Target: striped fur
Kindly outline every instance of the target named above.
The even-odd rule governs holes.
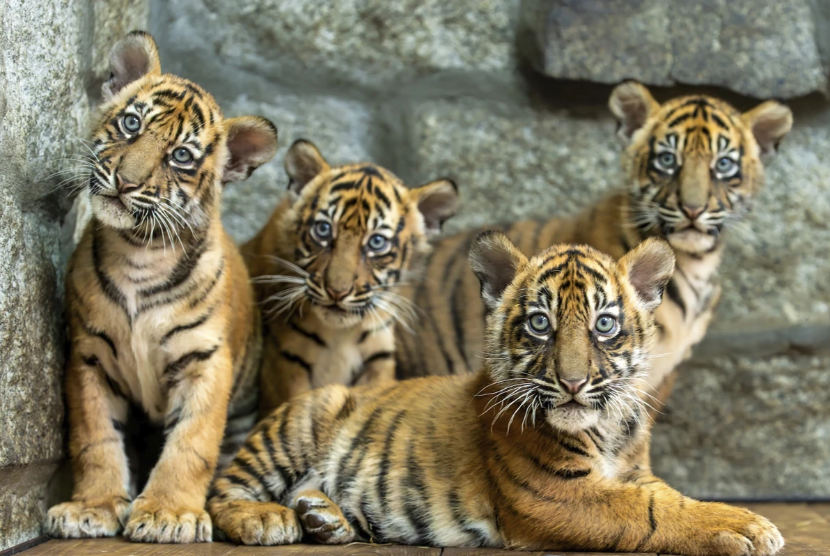
[[[286,170],[290,179],[288,194],[277,207],[266,226],[241,249],[257,286],[257,296],[265,311],[265,340],[262,377],[262,414],[266,414],[291,397],[315,387],[331,384],[356,385],[394,379],[394,322],[406,329],[416,316],[406,300],[397,294],[428,249],[427,237],[438,232],[443,221],[455,213],[458,198],[455,185],[447,180],[439,180],[410,190],[386,169],[369,163],[330,167],[311,143],[298,140],[286,154]]]
[[[70,261],[65,287],[71,348],[65,377],[69,420],[69,448],[75,479],[72,501],[50,508],[46,522],[47,533],[59,537],[111,536],[122,530],[133,541],[178,542],[211,541],[211,522],[204,509],[206,491],[220,460],[220,447],[231,456],[255,422],[261,338],[258,312],[253,310],[252,290],[243,259],[219,221],[219,204],[223,183],[243,178],[275,154],[277,130],[266,119],[251,117],[225,119],[210,94],[187,80],[161,72],[155,43],[149,35],[136,31],[117,44],[109,57],[114,74],[104,86],[105,101],[92,139],[88,193],[91,197],[92,217]],[[163,436],[163,447],[155,463],[146,432],[132,440],[127,433],[146,421]],[[152,470],[141,495],[132,500],[145,478],[130,475],[126,453],[134,440],[142,467]]]
[[[790,109],[770,100],[743,115],[723,101],[707,96],[680,97],[659,105],[644,86],[629,82],[615,88],[609,105],[620,122],[620,133],[629,143],[622,160],[628,191],[607,197],[577,217],[521,222],[495,227],[503,231],[525,252],[536,253],[557,242],[585,243],[617,258],[648,237],[664,237],[675,249],[677,269],[666,289],[666,301],[657,312],[659,335],[649,386],[656,389],[704,336],[720,294],[717,272],[723,251],[723,232],[740,224],[762,182],[761,151],[771,151],[791,127]],[[485,307],[478,299],[478,282],[461,257],[477,233],[472,231],[437,241],[426,267],[425,279],[408,295],[422,312],[414,334],[399,333],[397,377],[404,378],[429,374],[458,374],[479,369],[484,348]],[[665,399],[673,381],[666,381],[658,397]]]
[[[551,248],[528,261],[502,234],[488,233],[474,242],[471,259],[490,310],[487,333],[488,357],[481,373],[450,377],[434,377],[350,389],[340,386],[326,387],[291,400],[258,425],[211,492],[207,506],[217,526],[235,542],[267,545],[299,542],[305,535],[322,543],[339,544],[356,540],[438,546],[484,546],[536,550],[620,551],[698,555],[766,555],[775,553],[784,542],[771,522],[744,509],[687,499],[651,474],[648,462],[649,429],[634,383],[648,368],[648,346],[656,330],[652,313],[673,270],[673,251],[661,240],[649,239],[618,262],[586,246],[563,245]]]

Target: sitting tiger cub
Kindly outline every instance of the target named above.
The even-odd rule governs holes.
[[[312,392],[285,404],[255,428],[241,450],[211,490],[207,506],[218,528],[236,542],[267,545],[299,542],[304,534],[330,545],[357,540],[439,546],[487,546],[534,550],[623,551],[701,555],[771,555],[781,548],[784,539],[768,520],[744,509],[686,498],[652,475],[648,463],[649,430],[644,409],[631,382],[649,371],[649,346],[656,331],[654,314],[674,267],[673,251],[663,240],[647,239],[617,262],[587,246],[562,245],[548,249],[528,261],[502,233],[483,233],[473,242],[470,259],[488,309],[486,366],[479,374],[414,379],[392,384],[349,389],[337,385]]]
[[[454,182],[442,179],[411,190],[386,169],[369,163],[330,167],[313,143],[302,140],[295,142],[286,154],[285,167],[290,180],[288,194],[276,208],[266,226],[241,249],[257,287],[257,296],[266,311],[262,377],[262,407],[264,415],[298,393],[329,384],[351,385],[394,380],[395,320],[408,327],[414,314],[407,301],[393,290],[406,284],[408,274],[429,249],[428,237],[437,234],[443,222],[457,211],[458,195]]]
[[[93,215],[69,263],[66,292],[71,348],[66,373],[70,452],[75,482],[72,500],[50,508],[44,529],[55,537],[110,537],[122,530],[131,541],[162,542],[211,541],[213,528],[203,505],[222,450],[232,456],[256,420],[257,384],[261,342],[259,318],[243,259],[220,222],[219,205],[223,184],[243,179],[275,155],[277,130],[267,119],[249,116],[225,119],[213,98],[195,83],[161,71],[157,48],[150,34],[135,31],[118,43],[110,52],[111,77],[103,86],[104,102],[92,143],[88,189]],[[154,466],[141,495],[131,499],[139,485],[128,464],[129,432],[141,421],[163,430],[164,441],[156,464],[144,433],[137,439],[140,452],[138,467]]]
[[[622,190],[596,203],[579,216],[512,223],[500,227],[524,252],[536,253],[555,243],[585,243],[617,258],[648,237],[666,238],[676,253],[676,271],[666,289],[666,300],[657,311],[658,333],[654,364],[647,384],[656,389],[703,337],[710,323],[721,290],[717,276],[727,232],[743,221],[764,181],[761,154],[771,154],[792,126],[791,109],[775,101],[766,101],[743,114],[722,100],[703,95],[679,97],[660,104],[643,85],[629,81],[614,88],[608,105],[620,124],[619,134],[628,145],[622,157],[624,170]],[[415,334],[400,333],[398,349],[398,378],[477,371],[484,346],[485,308],[479,299],[478,282],[461,257],[478,232],[471,231],[438,240],[426,265],[425,281],[410,298],[423,313],[415,325]],[[668,380],[660,397],[665,398],[672,383]]]

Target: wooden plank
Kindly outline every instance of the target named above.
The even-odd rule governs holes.
[[[23,556],[86,556],[91,554],[100,555],[127,556],[225,556],[235,549],[235,545],[224,543],[204,543],[180,545],[170,544],[150,544],[132,543],[120,538],[65,540],[51,540],[23,553]]]
[[[825,556],[830,553],[830,521],[817,511],[825,509],[812,504],[800,503],[771,503],[767,504],[748,504],[744,506],[766,517],[778,526],[785,540],[785,546],[780,555],[785,556]]]
[[[526,552],[502,549],[478,548],[445,548],[441,556],[561,556],[559,555],[568,556],[657,556],[652,553],[647,554],[639,553],[613,553],[605,552],[601,553],[591,552],[563,552],[559,551],[547,552]]]
[[[492,549],[454,548],[436,548],[355,543],[339,547],[316,545],[294,545],[278,547],[247,547],[224,543],[180,545],[134,544],[119,538],[107,539],[51,540],[23,552],[24,556],[84,556],[92,554],[122,556],[350,556],[560,556],[590,556],[585,553],[541,552],[534,553]],[[830,504],[815,504],[801,503],[771,504],[740,504],[774,521],[785,537],[786,545],[780,556],[830,556]],[[611,556],[608,552],[604,554],[591,556]]]
[[[356,543],[343,546],[333,546],[310,544],[299,544],[275,547],[247,546],[238,546],[225,556],[372,556],[441,556],[442,549],[436,548],[409,546]]]

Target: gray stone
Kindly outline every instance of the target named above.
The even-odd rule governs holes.
[[[55,464],[32,464],[25,466],[12,466],[0,470],[0,532],[0,551],[14,547],[41,535],[42,522],[50,503],[56,502],[50,496],[49,479],[56,466]]]
[[[386,92],[403,86],[413,78],[444,70],[479,71],[512,71],[516,64],[514,31],[520,3],[500,0],[404,0],[400,1],[370,0],[359,2],[321,2],[314,0],[283,2],[256,0],[225,1],[221,0],[175,0],[167,2],[154,2],[151,26],[160,37],[169,37],[163,49],[189,61],[198,62],[189,52],[202,51],[221,58],[230,66],[244,68],[283,83],[342,88],[359,85]]]
[[[243,182],[228,184],[223,195],[223,222],[231,235],[239,242],[244,242],[255,234],[267,221],[273,210],[286,191],[288,180],[283,164],[285,154],[292,143],[301,138],[312,140],[331,165],[376,160],[370,150],[377,132],[371,122],[371,112],[362,104],[336,97],[302,96],[287,94],[276,94],[271,102],[257,102],[244,95],[223,106],[228,116],[254,114],[267,117],[278,126],[279,149],[273,160],[260,168],[248,179]]]
[[[48,477],[58,460],[64,456],[64,411],[61,388],[65,344],[62,297],[65,262],[60,243],[62,213],[68,206],[69,187],[75,185],[85,147],[79,138],[86,135],[92,97],[87,88],[90,81],[105,76],[99,62],[105,58],[100,51],[127,27],[137,26],[148,5],[145,1],[62,0],[46,3],[17,1],[0,3],[0,147],[0,289],[0,431],[0,546],[0,551],[40,534]]]
[[[830,476],[827,472],[827,463],[830,459],[830,357],[775,357],[767,360],[721,358],[704,366],[688,366],[683,368],[664,415],[660,416],[654,428],[651,455],[655,473],[686,494],[704,498],[827,498],[830,494]]]
[[[826,48],[826,37],[822,35],[828,15],[814,0],[741,0],[730,2],[715,0],[684,2],[670,0],[525,0],[523,17],[531,61],[540,71],[552,77],[614,83],[631,77],[647,84],[668,85],[676,83],[718,85],[752,96],[789,98],[827,89],[827,67],[822,65],[821,48]]]
[[[446,228],[448,232],[517,219],[574,214],[596,200],[606,191],[622,187],[619,154],[622,149],[614,134],[615,124],[605,109],[576,113],[529,105],[504,104],[464,98],[412,102],[402,120],[408,143],[401,169],[404,178],[413,182],[444,173],[458,182],[462,197],[462,209]],[[724,292],[712,332],[765,328],[830,324],[830,177],[830,106],[799,102],[795,107],[796,127],[781,144],[779,155],[767,160],[767,183],[747,221],[732,230],[722,269]]]

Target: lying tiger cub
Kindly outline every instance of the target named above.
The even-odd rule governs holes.
[[[294,399],[259,424],[209,494],[208,509],[218,528],[238,543],[270,545],[298,542],[306,534],[328,545],[361,540],[440,546],[488,546],[535,550],[602,550],[699,555],[768,555],[780,550],[784,541],[773,523],[744,509],[686,498],[652,475],[648,463],[649,430],[641,402],[630,383],[649,371],[649,345],[655,332],[654,312],[674,268],[674,253],[663,240],[647,239],[617,262],[587,246],[555,246],[528,260],[501,232],[482,233],[472,244],[470,259],[488,309],[486,368],[475,375],[423,378],[391,384],[350,389],[334,385]]]
[[[265,415],[286,400],[309,389],[330,384],[352,385],[394,380],[395,319],[408,328],[415,316],[410,304],[395,291],[407,282],[407,276],[429,249],[428,236],[437,234],[443,222],[455,213],[458,202],[457,186],[448,180],[438,180],[410,190],[388,170],[370,163],[331,167],[312,143],[302,140],[295,142],[286,154],[285,167],[290,179],[288,194],[276,208],[266,226],[241,249],[257,286],[257,296],[266,311],[262,376],[262,408]]]
[[[720,99],[701,95],[674,98],[662,104],[656,101],[645,86],[630,82],[615,87],[608,104],[620,124],[619,133],[628,146],[623,155],[623,189],[597,203],[577,217],[518,222],[499,227],[524,251],[533,254],[555,243],[584,243],[618,258],[645,239],[654,236],[666,239],[674,249],[677,269],[666,289],[666,300],[657,311],[658,334],[653,367],[647,383],[656,389],[704,336],[721,292],[717,276],[727,232],[743,221],[764,181],[761,154],[771,154],[792,126],[791,109],[775,101],[766,101],[743,114]],[[477,231],[469,231],[437,241],[426,265],[425,279],[410,297],[422,312],[413,333],[400,333],[397,356],[399,378],[476,372],[484,347],[485,308],[479,299],[478,282],[459,254],[466,252]],[[665,398],[672,381],[666,381],[666,390],[660,397]]]

